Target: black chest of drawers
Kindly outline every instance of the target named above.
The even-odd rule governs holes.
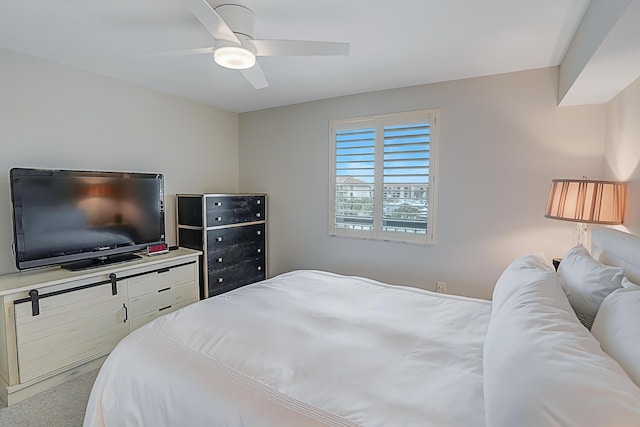
[[[204,253],[201,264],[201,299],[220,294],[248,284],[266,279],[266,227],[267,221],[266,194],[179,194],[176,201],[177,211],[177,237],[179,246],[200,250]]]

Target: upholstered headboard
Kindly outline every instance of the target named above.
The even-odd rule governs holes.
[[[592,229],[591,242],[591,253],[594,258],[607,265],[618,266],[624,268],[626,277],[634,283],[640,283],[640,237],[609,228],[601,227],[595,227]]]

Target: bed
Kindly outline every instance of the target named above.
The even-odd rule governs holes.
[[[625,329],[629,317],[619,320],[625,306],[639,304],[640,288],[634,288],[640,276],[640,239],[614,230],[598,229],[591,237],[598,260],[577,250],[566,257],[557,273],[542,254],[525,254],[515,259],[498,280],[492,302],[443,294],[318,271],[293,271],[189,306],[151,322],[123,339],[106,361],[96,379],[87,408],[84,426],[440,426],[640,426],[640,366],[640,338],[633,328]],[[588,320],[588,309],[581,311],[581,286],[597,277],[596,287],[612,289],[596,299],[608,316],[597,314],[587,329],[578,316]],[[613,338],[605,345],[604,340],[621,334],[622,346]],[[599,258],[622,268],[600,265]]]

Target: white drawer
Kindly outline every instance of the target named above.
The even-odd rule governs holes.
[[[173,286],[160,289],[159,290],[135,297],[129,299],[129,316],[133,318],[149,312],[156,311],[168,306],[172,306],[188,299],[194,299],[196,296],[195,282],[189,282]]]
[[[196,302],[196,298],[192,298],[170,306],[161,308],[136,317],[131,318],[130,323],[131,332],[132,331],[157,318],[161,316],[172,312],[184,307],[188,305]]]
[[[189,282],[194,282],[196,279],[196,274],[195,263],[176,267],[170,267],[146,274],[142,274],[138,276],[126,279],[128,286],[128,294],[130,298],[145,294],[169,287],[173,285]]]

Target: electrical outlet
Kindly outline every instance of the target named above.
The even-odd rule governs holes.
[[[442,281],[437,281],[436,284],[436,292],[439,293],[446,293],[446,291],[447,283]]]

